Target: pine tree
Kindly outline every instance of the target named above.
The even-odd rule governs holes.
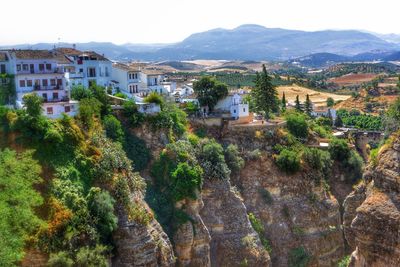
[[[337,117],[336,117],[334,125],[337,127],[341,127],[343,126],[343,122],[341,116],[337,115]]]
[[[282,112],[285,112],[286,110],[286,102],[285,93],[283,92],[281,103],[281,108]]]
[[[305,111],[307,114],[307,115],[311,116],[311,114],[313,110],[312,105],[312,101],[311,103],[308,93],[306,96],[305,107]]]
[[[264,64],[261,74],[257,73],[254,89],[251,92],[251,96],[254,102],[254,108],[256,112],[260,112],[264,113],[265,119],[269,119],[271,113],[279,109],[278,105],[278,101],[277,92],[275,87],[272,83],[272,78],[268,74]]]
[[[296,96],[295,106],[295,110],[298,112],[303,112],[299,99],[299,95]]]

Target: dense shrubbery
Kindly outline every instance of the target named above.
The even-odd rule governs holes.
[[[276,156],[276,163],[280,169],[288,173],[293,173],[297,172],[300,168],[301,167],[299,154],[295,151],[284,148],[280,151],[279,155]]]
[[[367,130],[381,130],[382,128],[382,118],[378,116],[369,115],[361,114],[358,112],[349,112],[345,110],[341,109],[342,110],[338,110],[337,115],[341,118],[343,125]]]
[[[312,168],[316,170],[320,171],[327,176],[329,173],[333,163],[330,156],[329,152],[325,151],[315,148],[305,148],[303,154],[303,158],[306,163]]]
[[[229,179],[229,174],[230,176],[231,171],[225,161],[224,155],[224,151],[221,145],[216,142],[215,140],[203,139],[200,144],[198,157],[199,157],[200,164],[204,170],[204,176],[210,179]]]
[[[287,123],[287,127],[290,133],[294,135],[295,137],[304,139],[308,137],[308,123],[307,123],[305,115],[296,113],[291,113],[286,116]]]
[[[21,260],[24,254],[25,242],[27,239],[31,239],[42,222],[35,214],[34,209],[41,205],[43,200],[39,193],[35,190],[33,186],[41,182],[40,174],[41,169],[37,161],[32,160],[32,152],[27,152],[19,155],[15,152],[7,149],[0,152],[0,187],[1,191],[0,196],[0,266],[16,266],[17,262]]]
[[[165,103],[165,104],[161,112],[155,115],[147,117],[147,119],[151,126],[155,129],[160,129],[169,130],[177,136],[181,136],[185,133],[187,124],[186,116],[187,117],[185,112],[178,108],[175,104],[171,103]]]
[[[225,150],[224,155],[225,153],[225,159],[226,163],[233,174],[238,174],[240,170],[244,167],[244,161],[240,154],[236,145],[230,144]]]
[[[123,144],[124,151],[126,152],[128,158],[133,162],[133,166],[136,172],[137,171],[141,171],[146,168],[147,164],[149,163],[151,159],[151,155],[148,148],[147,147],[145,142],[141,139],[127,131],[126,133],[125,131],[125,140]]]
[[[147,103],[152,103],[162,106],[164,102],[164,100],[162,96],[155,92],[151,92],[148,96],[144,98],[144,102]]]
[[[108,137],[114,141],[116,141],[122,143],[124,140],[124,134],[121,123],[120,122],[115,116],[111,115],[106,115],[103,120],[104,129],[105,129],[107,137]]]

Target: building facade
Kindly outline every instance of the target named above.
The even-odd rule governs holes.
[[[14,79],[16,92],[16,107],[21,109],[24,105],[24,96],[29,93],[35,93],[43,98],[43,114],[48,117],[53,118],[59,118],[63,112],[73,117],[77,113],[79,106],[77,101],[71,101],[69,87],[63,69],[58,67],[58,62],[68,63],[68,59],[53,51],[43,50],[9,50],[6,52],[9,60],[8,69],[8,73],[14,75]]]

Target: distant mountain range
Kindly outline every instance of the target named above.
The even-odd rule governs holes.
[[[172,44],[132,44],[116,45],[112,43],[105,43],[93,42],[76,44],[77,48],[83,50],[94,50],[111,59],[120,60],[143,60],[152,61],[175,60],[210,59],[243,60],[285,60],[302,57],[313,54],[322,54],[327,53],[340,55],[337,60],[342,56],[351,57],[360,54],[380,52],[389,54],[396,51],[400,51],[400,43],[396,41],[396,35],[379,35],[353,30],[344,30],[336,31],[330,30],[310,32],[275,28],[268,28],[257,25],[243,25],[231,30],[219,28],[204,32],[193,34],[181,42]],[[47,49],[52,48],[55,44],[41,43],[33,45],[18,45],[13,48],[20,48]],[[61,43],[55,45],[72,47],[70,43]]]

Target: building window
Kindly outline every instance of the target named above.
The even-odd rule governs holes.
[[[56,84],[56,80],[54,79],[50,79],[50,84],[51,86],[55,86]]]
[[[247,109],[243,108],[243,112],[246,112],[246,110]]]
[[[88,77],[96,77],[96,69],[94,68],[88,68]]]
[[[53,113],[53,107],[47,107],[47,113],[48,115],[52,115]]]
[[[47,101],[47,93],[43,93],[42,96],[42,98],[45,100],[43,101]]]
[[[29,69],[28,64],[24,64],[22,65],[23,71],[28,71]]]
[[[46,64],[46,70],[51,70],[51,64]]]
[[[48,86],[48,80],[47,79],[43,79],[42,82],[43,87],[44,86]]]
[[[44,64],[39,64],[39,71],[44,71],[45,67],[44,68]]]
[[[62,85],[62,79],[57,79],[57,85],[60,86]]]
[[[65,106],[65,113],[69,113],[71,111],[71,107],[69,106]]]
[[[32,80],[27,80],[27,87],[32,87]]]
[[[237,114],[236,113],[236,109],[234,109],[233,113]]]
[[[136,72],[135,74],[135,79],[139,78],[138,77],[138,74]]]
[[[0,67],[0,74],[5,74],[6,73],[6,69],[5,66],[6,68],[5,64],[1,64]]]
[[[25,80],[20,80],[19,83],[20,88],[21,87],[25,87],[26,85]]]
[[[58,93],[53,93],[53,98],[54,100],[58,100],[59,97]]]
[[[105,76],[108,77],[109,77],[108,67],[105,67]]]
[[[130,73],[128,75],[130,80],[131,78],[132,80],[132,74]]]
[[[17,71],[21,71],[21,65],[19,64],[17,64]]]

